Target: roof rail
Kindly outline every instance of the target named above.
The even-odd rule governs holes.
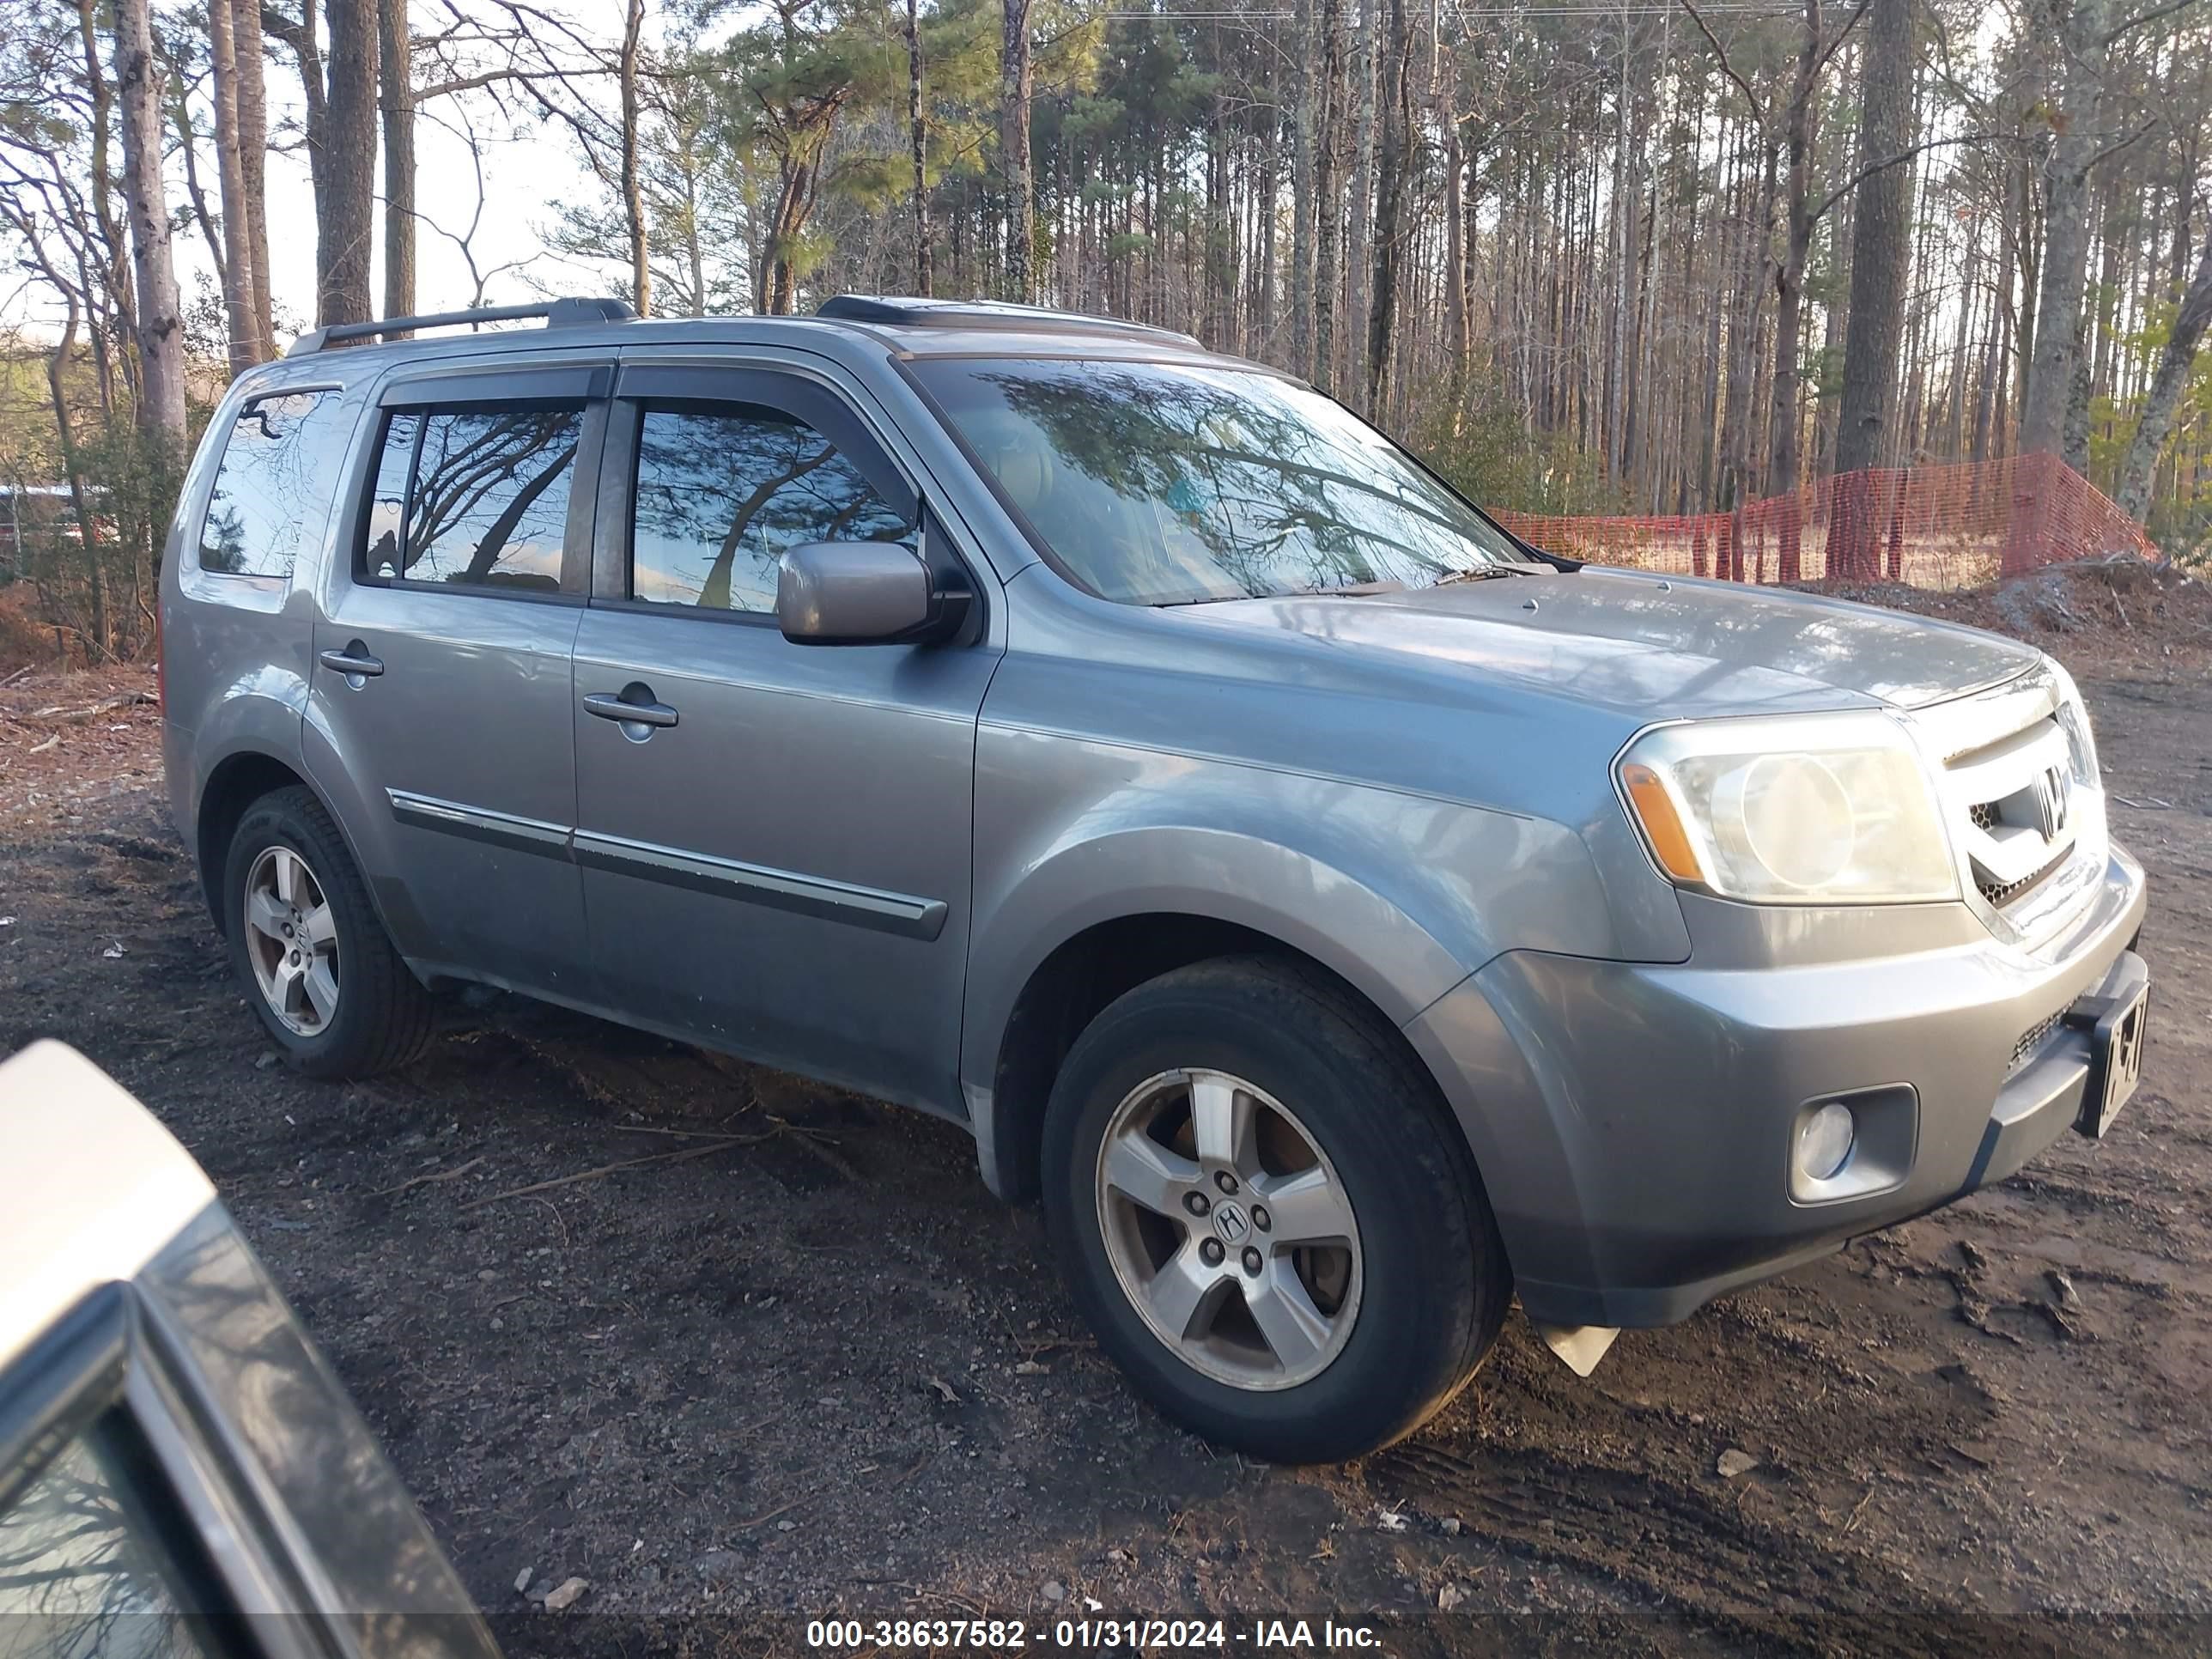
[[[477,307],[456,311],[327,325],[299,335],[286,353],[287,357],[308,355],[335,345],[434,327],[468,325],[543,317],[548,328],[580,326],[633,319],[636,314],[628,302],[617,298],[565,297],[538,303]]]
[[[967,301],[913,297],[842,295],[823,301],[815,313],[822,319],[902,326],[956,328],[981,326],[1049,332],[1091,333],[1168,339],[1194,349],[1203,349],[1200,341],[1188,333],[1105,316],[1000,301]]]

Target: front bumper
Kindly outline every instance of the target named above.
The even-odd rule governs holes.
[[[1677,1322],[1716,1295],[1831,1252],[1851,1238],[1927,1212],[2013,1173],[2075,1122],[2090,1072],[2087,1033],[2062,1022],[2015,1054],[2021,1040],[2078,1000],[2141,969],[2130,953],[2146,910],[2142,868],[2116,848],[2094,896],[2062,935],[2032,956],[1990,939],[1899,957],[1754,969],[1626,963],[1516,951],[1499,957],[1407,1027],[1468,1133],[1528,1315],[1543,1324],[1646,1327]],[[1891,1166],[1880,1189],[1808,1201],[1790,1192],[1791,1134],[1807,1103],[1864,1090],[1887,1139]]]

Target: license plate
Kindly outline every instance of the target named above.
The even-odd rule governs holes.
[[[2141,1076],[2148,1006],[2148,984],[2141,984],[2131,997],[2102,1013],[2092,1029],[2091,1062],[2081,1110],[2075,1126],[2080,1133],[2093,1139],[2100,1138],[2136,1091]]]

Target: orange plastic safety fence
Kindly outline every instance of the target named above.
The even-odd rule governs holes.
[[[2037,454],[1993,461],[1864,471],[1822,479],[1797,495],[1748,501],[1729,511],[1699,514],[1610,517],[1498,514],[1511,531],[1548,552],[1674,574],[1763,583],[1887,580],[1937,590],[1972,586],[2057,562],[2124,553],[2159,556],[2142,527],[2056,455]]]

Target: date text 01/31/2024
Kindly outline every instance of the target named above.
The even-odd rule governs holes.
[[[939,1650],[1015,1650],[1030,1647],[1057,1650],[1224,1650],[1232,1646],[1293,1653],[1328,1650],[1373,1650],[1380,1648],[1380,1637],[1370,1626],[1290,1619],[1261,1619],[1247,1629],[1231,1629],[1224,1620],[1084,1618],[1033,1624],[1023,1620],[958,1619],[845,1620],[811,1620],[805,1635],[810,1647]]]

